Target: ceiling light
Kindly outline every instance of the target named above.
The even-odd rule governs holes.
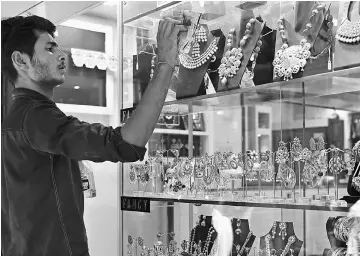
[[[80,89],[80,86],[76,85],[78,86],[74,86],[75,91],[76,90]]]

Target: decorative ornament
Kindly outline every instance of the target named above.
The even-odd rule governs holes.
[[[294,45],[289,47],[287,38],[285,35],[285,30],[283,22],[283,18],[278,21],[279,28],[279,32],[281,35],[283,44],[280,49],[276,52],[276,56],[273,62],[275,76],[279,77],[283,77],[283,79],[287,81],[292,78],[292,74],[297,74],[300,70],[303,71],[307,60],[311,55],[310,51],[311,44],[307,42],[305,38],[300,41],[300,45]]]
[[[350,21],[349,13],[350,11],[351,4],[353,4],[356,2],[351,1],[348,8],[345,20],[344,20],[337,31],[337,33],[336,37],[340,42],[348,44],[358,44],[360,41],[360,21]]]
[[[200,43],[205,42],[207,42],[207,33],[206,29],[202,26],[201,26],[196,30],[195,35],[195,40]]]
[[[239,69],[243,56],[242,52],[247,41],[250,37],[251,32],[256,21],[255,18],[251,18],[246,26],[245,34],[240,41],[240,48],[231,48],[235,35],[235,29],[230,29],[227,44],[228,49],[225,53],[221,61],[221,64],[218,69],[221,83],[224,87],[227,83],[228,79],[233,77]]]
[[[241,231],[242,232],[240,228],[241,224],[241,219],[239,218],[237,218],[236,228],[235,233],[238,235],[240,235]]]
[[[279,225],[280,230],[279,235],[280,236],[281,234],[282,240],[284,240],[287,235],[286,228],[287,230],[287,226],[286,222],[280,222]]]
[[[294,161],[300,161],[302,158],[302,147],[301,142],[299,138],[295,137],[291,146],[291,153]]]
[[[201,66],[207,62],[216,52],[218,49],[217,43],[218,43],[219,38],[214,38],[207,49],[200,55],[196,57],[192,57],[185,53],[181,53],[179,54],[179,58],[181,65],[188,69],[195,69]]]
[[[279,144],[279,146],[276,152],[276,162],[280,164],[283,163],[284,163],[288,160],[289,154],[288,150],[285,143],[282,141],[280,141]]]
[[[274,221],[272,229],[272,236],[271,236],[273,240],[275,238],[276,232],[277,223],[278,222]]]

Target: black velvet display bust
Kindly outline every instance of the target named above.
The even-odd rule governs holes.
[[[295,256],[299,255],[303,242],[296,237],[294,230],[293,223],[291,222],[285,222],[287,227],[286,228],[286,234],[283,240],[282,238],[279,225],[280,223],[278,220],[276,223],[275,236],[275,238],[271,238],[270,243],[270,250],[275,249],[276,251],[276,255],[280,255],[288,242],[289,237],[291,236],[295,236],[295,242],[290,246],[292,247],[289,248],[293,250],[292,255]],[[264,253],[259,255],[261,255],[268,256],[266,252],[266,247],[265,236],[260,237],[260,248],[263,252]],[[271,228],[268,234],[272,235],[273,228]],[[286,255],[291,255],[291,254],[290,250],[289,251]]]

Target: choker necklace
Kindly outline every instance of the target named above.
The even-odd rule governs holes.
[[[241,247],[240,244],[236,245],[235,244],[236,252],[236,256],[240,256],[243,255],[244,250],[247,250],[248,252],[249,248],[247,247],[246,247],[248,242],[249,242],[250,239],[253,234],[253,233],[251,230],[248,234],[248,235],[243,245]]]
[[[200,55],[195,55],[198,57],[192,57],[185,53],[180,53],[179,58],[180,62],[185,68],[190,69],[195,69],[203,65],[204,64],[214,55],[218,48],[217,45],[219,39],[215,38],[210,44],[208,48]]]
[[[341,42],[349,44],[356,44],[360,42],[360,21],[355,22],[351,21],[350,20],[349,14],[351,6],[351,4],[355,4],[353,3],[355,2],[351,1],[348,8],[346,17],[344,21],[340,26],[337,33],[336,38]]]
[[[310,51],[311,45],[306,38],[309,34],[312,27],[311,23],[306,24],[306,28],[303,32],[303,38],[300,42],[300,45],[288,46],[288,40],[285,34],[285,30],[283,18],[278,21],[278,27],[283,43],[280,49],[276,52],[276,56],[273,62],[274,70],[275,77],[283,77],[287,81],[292,78],[292,74],[297,74],[300,70],[303,71],[308,59],[311,55]],[[326,7],[319,5],[313,10],[311,15],[310,20],[311,21],[315,20],[315,16]]]
[[[266,247],[266,256],[271,256],[276,255],[276,251],[275,249],[271,249],[270,251],[270,241],[272,236],[269,234],[268,233],[265,237]],[[295,236],[290,236],[288,239],[288,241],[284,249],[280,255],[281,256],[286,256],[289,251],[291,250],[291,256],[294,250],[290,249],[291,245],[295,242]]]

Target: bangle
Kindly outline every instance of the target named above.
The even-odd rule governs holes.
[[[167,64],[174,72],[174,67],[173,67],[167,62],[158,62],[158,66],[160,66],[162,64]]]

